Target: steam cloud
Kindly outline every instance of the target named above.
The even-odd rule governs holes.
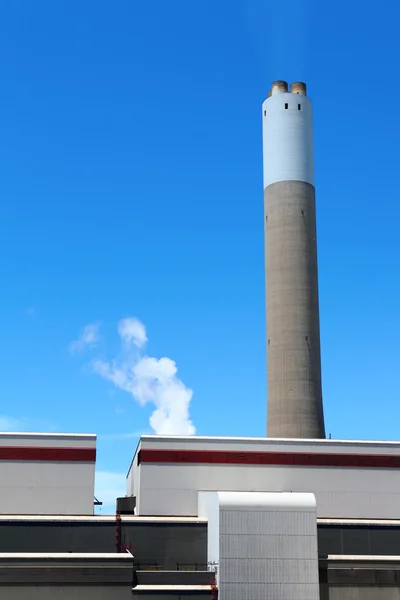
[[[308,65],[312,57],[312,34],[316,16],[320,4],[315,0],[288,0],[284,2],[271,2],[267,0],[241,0],[243,14],[247,27],[250,41],[255,51],[255,57],[259,62],[260,72],[264,78],[269,73],[268,79],[285,79],[289,81],[307,80]],[[269,81],[264,82],[267,86]]]
[[[124,341],[128,348],[133,343],[136,347],[140,348],[144,346],[148,340],[145,327],[140,321],[135,318],[127,318],[120,321],[118,328],[118,332],[122,340]]]
[[[159,359],[143,355],[141,351],[148,340],[145,327],[137,318],[127,318],[120,321],[118,325],[118,331],[121,341],[121,352],[119,356],[111,361],[94,360],[93,365],[94,371],[103,378],[111,382],[118,388],[131,394],[141,406],[151,403],[156,407],[150,418],[150,426],[156,434],[177,435],[195,435],[195,428],[189,417],[189,407],[193,393],[178,377],[176,364],[172,359],[164,357]]]
[[[71,343],[69,347],[70,354],[76,354],[81,352],[88,348],[93,348],[97,343],[99,339],[99,331],[100,325],[97,323],[93,323],[85,326],[79,338]]]

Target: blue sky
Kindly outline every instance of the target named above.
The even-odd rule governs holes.
[[[265,432],[265,339],[261,106],[273,79],[306,80],[314,105],[323,379],[327,432],[336,438],[397,439],[400,389],[398,374],[400,318],[398,162],[400,128],[397,26],[400,8],[393,0],[383,7],[340,1],[330,4],[307,0],[269,3],[265,0],[204,0],[200,2],[149,0],[142,2],[16,0],[2,5],[0,13],[0,226],[1,330],[0,424],[4,428],[98,433],[99,492],[105,497],[121,486],[140,432],[150,431],[151,402],[141,407],[131,394],[137,382],[127,379],[114,386],[116,372],[147,357],[171,359],[165,365],[185,404],[191,396],[190,417],[198,434],[263,436]],[[134,316],[145,326],[146,344],[117,334],[122,320]],[[91,344],[71,347],[89,323],[93,326]],[[160,390],[141,390],[141,399],[159,397]],[[161,363],[146,363],[157,370]],[[175,360],[177,376],[170,371]]]

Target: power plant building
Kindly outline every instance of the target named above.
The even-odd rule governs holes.
[[[0,598],[7,600],[126,600],[188,599],[239,600],[398,600],[400,596],[400,442],[325,440],[322,397],[312,120],[312,108],[303,83],[276,82],[262,108],[263,131],[267,313],[268,425],[266,438],[141,436],[127,474],[126,497],[116,499],[116,515],[95,515],[94,479],[96,455],[96,435],[8,433],[0,435]]]

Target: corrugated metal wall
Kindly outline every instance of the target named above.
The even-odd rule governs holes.
[[[40,568],[32,566],[26,567],[20,565],[14,568],[3,566],[0,569],[0,597],[2,597],[2,591],[4,586],[10,584],[16,584],[23,586],[49,585],[51,584],[64,586],[74,584],[96,585],[96,584],[119,586],[132,587],[133,581],[133,577],[132,564],[129,568],[113,567],[103,567],[100,569],[97,567],[80,567],[70,566],[69,568],[50,565]]]
[[[334,587],[330,587],[327,599],[332,600],[399,600],[400,596],[400,589],[397,587],[380,587],[376,586],[370,587],[362,587],[356,588],[352,586],[338,586]],[[321,595],[321,600],[326,600],[322,597]]]
[[[365,563],[363,568],[355,563],[353,568],[347,564],[347,568],[321,568],[320,573],[320,600],[399,600],[400,596],[400,572],[397,568],[393,568],[383,565],[378,568],[369,568]]]
[[[114,522],[103,523],[99,522],[67,522],[63,523],[32,521],[0,521],[0,552],[112,552],[116,550],[115,539],[116,527]],[[162,569],[175,570],[177,564],[197,564],[200,570],[207,562],[207,525],[202,523],[196,524],[132,524],[122,523],[122,535],[129,546],[131,542],[136,561],[144,563],[158,563]],[[318,555],[393,555],[400,554],[400,526],[372,526],[318,525]]]
[[[116,552],[116,524],[112,522],[103,523],[95,522],[91,523],[69,522],[62,523],[47,522],[0,521],[0,552]],[[175,570],[178,564],[196,564],[203,569],[207,562],[207,524],[174,524],[165,523],[145,524],[122,523],[122,539],[126,545],[132,544],[132,551],[138,563],[156,563],[161,569]]]
[[[1,597],[5,600],[101,600],[132,600],[132,589],[128,586],[123,587],[109,586],[49,586],[25,587],[16,585],[12,586],[1,587]]]
[[[316,600],[318,596],[318,575],[316,567],[316,540],[312,533],[315,528],[315,514],[298,512],[270,511],[232,511],[222,510],[220,523],[221,539],[220,578],[221,600],[239,600],[249,592],[251,600],[260,600],[271,597],[277,600]],[[225,532],[233,532],[240,535],[226,535]]]
[[[333,555],[400,555],[400,527],[396,526],[355,526],[351,525],[347,526],[343,525],[340,526],[318,525],[318,551],[320,556]]]
[[[220,508],[219,521],[219,559],[218,580],[220,600],[263,600],[268,597],[277,600],[319,600],[319,588],[317,546],[317,531],[315,497],[311,494],[270,494],[217,492]]]

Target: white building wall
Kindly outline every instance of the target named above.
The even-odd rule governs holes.
[[[0,479],[1,483],[0,506],[0,514],[43,515],[57,514],[62,515],[93,515],[96,437],[92,435],[44,434],[30,434],[0,434]],[[73,460],[74,455],[82,450],[84,460]],[[91,456],[90,461],[85,457]]]
[[[139,504],[140,500],[140,496],[139,492],[140,486],[140,469],[138,469],[138,454],[136,453],[133,459],[129,470],[127,475],[126,484],[126,496],[135,496],[137,500],[136,503],[135,513],[140,515],[140,508]]]
[[[400,493],[400,469],[284,466],[233,464],[193,464],[181,462],[160,464],[144,463],[136,467],[137,473],[134,478],[140,477],[140,487],[136,492],[138,499],[138,514],[151,515],[198,516],[198,491],[216,491],[297,492],[305,493],[312,492],[316,497],[318,518],[399,519]],[[315,452],[372,455],[400,456],[400,443],[386,443],[330,442],[263,440],[212,439],[163,438],[159,440],[146,438],[141,445],[142,448],[188,450],[192,449],[250,451]]]
[[[219,465],[140,465],[141,476],[139,515],[156,515],[197,516],[197,491],[204,490],[291,492],[312,492],[316,495],[318,518],[347,518],[394,519],[399,517],[400,495],[400,473],[396,471],[369,469],[360,470],[356,469],[288,467]]]
[[[94,483],[94,464],[64,463],[22,463],[16,462],[0,463],[0,478],[2,482],[0,498],[0,514],[35,514],[39,515],[54,514],[69,515],[82,514],[93,515]]]
[[[198,514],[199,518],[207,519],[207,558],[210,570],[215,571],[215,567],[219,566],[220,556],[220,504],[218,492],[204,492],[200,491],[198,494]]]
[[[202,516],[209,519],[209,536],[214,539],[216,531],[219,538],[218,555],[213,541],[209,547],[209,559],[217,559],[218,564],[217,579],[220,600],[263,600],[268,597],[277,600],[318,600],[319,594],[317,531],[315,497],[311,494],[284,494],[220,492],[199,492],[199,505],[204,512]]]

